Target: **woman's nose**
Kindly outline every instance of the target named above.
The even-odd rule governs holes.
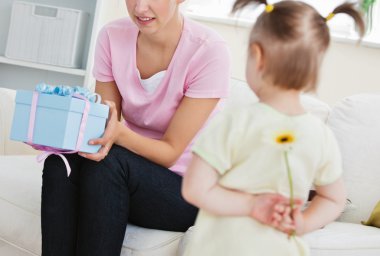
[[[149,9],[148,6],[149,6],[148,3],[150,1],[146,0],[136,0],[136,6],[135,8],[136,12],[141,14],[145,12]]]

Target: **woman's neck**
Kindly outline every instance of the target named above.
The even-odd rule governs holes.
[[[289,115],[297,115],[305,113],[305,110],[302,105],[300,101],[300,96],[301,92],[298,90],[294,90],[284,89],[277,86],[273,86],[265,85],[258,93],[257,95],[262,103],[269,105],[280,112]]]
[[[176,48],[180,39],[182,33],[183,27],[184,19],[182,15],[178,12],[167,24],[166,26],[160,29],[157,33],[151,34],[145,34],[139,33],[139,42],[143,43],[148,46],[156,49],[158,48],[163,50],[168,49]]]

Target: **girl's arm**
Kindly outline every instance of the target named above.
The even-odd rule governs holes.
[[[295,220],[296,233],[300,235],[313,231],[320,228],[333,221],[340,215],[343,210],[345,204],[346,198],[346,191],[343,182],[342,177],[333,183],[325,186],[316,186],[316,196],[312,200],[308,208],[302,213],[298,208],[294,213],[294,222]]]
[[[80,153],[83,156],[96,161],[102,160],[106,155],[111,147],[114,143],[130,150],[156,163],[166,167],[172,166],[183,152],[187,146],[204,124],[218,102],[220,98],[194,98],[184,97],[174,115],[162,139],[158,140],[145,137],[136,133],[127,127],[120,121],[121,105],[121,97],[115,82],[109,82],[105,83],[97,82],[96,87],[96,92],[102,96],[103,101],[110,105],[110,116],[104,136],[101,138],[92,140],[93,143],[103,145],[99,153],[91,154]]]
[[[231,190],[223,187],[218,184],[219,175],[215,169],[196,154],[193,154],[193,159],[183,179],[182,192],[183,196],[187,201],[200,208],[212,214],[224,216],[250,216],[265,224],[272,225],[274,220],[273,216],[277,213],[279,214],[283,212],[283,207],[279,207],[288,204],[288,199],[276,194],[268,194],[254,195],[235,190]]]

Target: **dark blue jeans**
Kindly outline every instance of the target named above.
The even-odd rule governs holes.
[[[181,187],[182,177],[163,167],[153,163],[119,146],[113,146],[108,155],[103,161],[99,162],[90,161],[75,154],[66,156],[72,169],[71,176],[67,177],[65,165],[58,156],[51,156],[45,161],[43,175],[41,216],[42,232],[42,256],[120,256],[121,250],[126,228],[128,222],[147,228],[175,231],[185,231],[194,223],[197,212],[196,208],[185,202],[181,195]]]

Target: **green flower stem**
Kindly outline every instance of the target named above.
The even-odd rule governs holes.
[[[288,179],[289,183],[290,193],[290,205],[291,211],[293,214],[294,206],[294,196],[293,179],[291,169],[289,164],[288,155],[288,151],[286,150],[284,151],[284,155],[286,166]],[[295,231],[292,231],[289,235],[289,239],[295,237]]]
[[[294,209],[294,198],[293,181],[292,174],[289,163],[288,156],[288,151],[284,151],[284,155],[287,171],[288,178],[290,191],[290,205],[292,212]]]

